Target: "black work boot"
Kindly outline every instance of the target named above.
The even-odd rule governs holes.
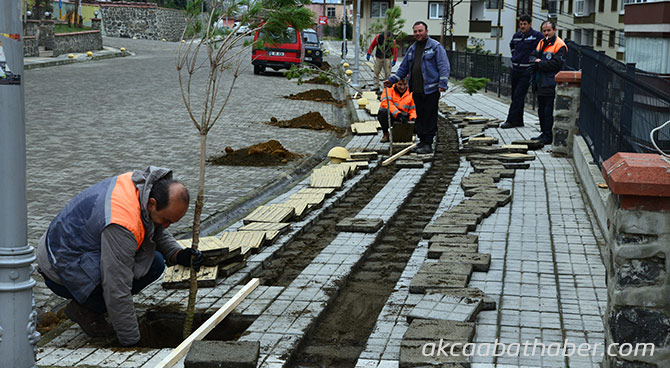
[[[80,304],[76,301],[72,299],[65,308],[65,313],[69,319],[78,324],[87,335],[91,337],[105,337],[114,336],[115,332],[112,326],[105,320],[104,315],[93,311]]]

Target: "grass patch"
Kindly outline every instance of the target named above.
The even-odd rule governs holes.
[[[54,33],[72,33],[76,32],[89,31],[93,29],[91,28],[86,27],[78,28],[72,27],[66,24],[56,24],[54,27]]]

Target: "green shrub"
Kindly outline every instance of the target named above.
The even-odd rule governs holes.
[[[478,78],[468,77],[462,80],[462,85],[465,89],[468,94],[472,95],[484,87],[490,82],[490,78]]]

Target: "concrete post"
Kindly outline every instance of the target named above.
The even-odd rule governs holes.
[[[2,71],[0,75],[0,311],[0,349],[1,365],[9,364],[13,367],[24,368],[35,366],[36,346],[40,336],[36,331],[36,314],[32,289],[36,282],[31,278],[32,268],[31,263],[35,260],[34,249],[27,244],[26,168],[24,108],[22,25],[21,20],[21,0],[9,0],[0,3],[0,30],[4,33],[0,37],[0,67]]]
[[[616,349],[610,349],[614,356],[605,353],[603,367],[666,367],[670,365],[670,252],[670,164],[658,154],[617,153],[602,164],[602,173],[612,193],[608,205],[608,242],[605,256],[608,298],[605,319],[605,345],[618,344]]]
[[[360,22],[361,2],[364,0],[357,0],[357,8],[355,17],[356,19],[356,26],[354,34],[355,39],[354,42],[355,46],[354,57],[354,65],[352,86],[357,88],[359,85],[359,67],[360,61],[359,63],[360,55]]]
[[[562,71],[556,74],[555,79],[558,85],[556,92],[556,99],[554,115],[554,124],[552,130],[553,137],[552,148],[552,155],[557,156],[566,156],[571,157],[574,137],[578,127],[580,100],[580,95],[581,71]]]
[[[101,30],[101,19],[99,18],[92,18],[91,21],[91,27],[92,29]]]

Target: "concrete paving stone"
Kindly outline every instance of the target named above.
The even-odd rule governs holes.
[[[431,262],[424,262],[420,267],[416,274],[426,273],[429,274],[455,274],[466,275],[468,282],[473,270],[472,264],[464,263],[453,263],[447,264]]]
[[[501,194],[505,195],[510,194],[510,190],[508,189],[501,189],[494,185],[492,185],[488,187],[478,187],[469,189],[464,191],[465,196],[470,197],[476,194],[490,194],[494,195],[497,194]]]
[[[471,322],[454,321],[446,320],[429,320],[416,318],[410,323],[402,339],[413,340],[438,341],[441,339],[452,342],[472,342],[475,332],[475,324]]]
[[[383,226],[384,222],[381,218],[360,218],[350,217],[341,220],[336,226],[336,231],[349,232],[355,232],[374,233],[378,231]]]
[[[479,193],[470,197],[469,201],[483,201],[483,203],[487,203],[490,201],[495,200],[498,207],[502,207],[511,202],[511,195],[507,194],[508,195],[502,194],[489,194]]]
[[[220,367],[241,368],[255,368],[259,357],[260,345],[257,341],[195,341],[191,346],[185,358],[184,363],[184,368],[216,368]]]
[[[422,238],[427,239],[439,234],[460,235],[466,235],[468,232],[468,227],[461,225],[447,225],[433,224],[429,224],[423,229]]]
[[[437,234],[429,238],[428,242],[428,246],[429,246],[435,243],[454,243],[477,244],[478,242],[478,236],[471,234],[461,234],[463,235],[455,234]]]
[[[171,353],[174,349],[166,348],[165,349],[161,349],[156,351],[155,355],[143,365],[139,368],[153,368],[157,366],[161,361]]]
[[[439,260],[442,263],[465,263],[472,264],[474,271],[479,271],[484,272],[488,271],[491,260],[490,254],[482,253],[478,253],[474,254],[470,253],[443,253]]]
[[[74,366],[78,367],[85,366],[83,367],[90,366],[98,366],[109,357],[115,354],[114,350],[106,349],[98,349],[90,354],[80,361]],[[38,364],[42,365],[39,361]],[[45,366],[49,364],[44,364]]]
[[[135,368],[140,367],[151,360],[160,350],[154,349],[155,350],[141,351],[137,351],[132,354],[129,358],[119,365],[119,367],[128,368]]]
[[[529,163],[515,162],[504,162],[503,165],[506,169],[526,169],[530,168],[530,164]]]
[[[407,316],[407,320],[411,323],[415,319],[444,320],[448,320],[464,322],[473,322],[481,308],[481,300],[477,299],[459,297],[447,294],[442,295],[435,301],[432,300],[434,296],[438,296],[438,294],[426,294],[423,299],[413,308]]]
[[[130,351],[116,351],[112,354],[107,357],[97,364],[100,367],[119,367],[124,362],[131,356],[136,352],[132,350]]]
[[[468,276],[460,274],[444,274],[446,275],[422,273],[423,274],[416,274],[412,279],[409,288],[409,292],[413,294],[424,294],[427,289],[436,290],[454,288],[466,288]]]
[[[468,244],[458,243],[454,244],[448,243],[433,243],[429,248],[427,257],[430,259],[439,259],[442,254],[451,252],[464,253],[478,253],[478,244]]]
[[[454,349],[454,355],[438,354],[438,350],[439,340],[435,342],[428,342],[417,340],[403,340],[400,349],[399,365],[401,368],[437,366],[446,368],[465,367],[469,366],[470,362],[468,358],[462,355],[460,349]],[[434,351],[432,356],[424,353],[422,350],[426,349],[426,352],[431,352],[431,344],[434,344]],[[448,348],[447,354],[450,352]]]

